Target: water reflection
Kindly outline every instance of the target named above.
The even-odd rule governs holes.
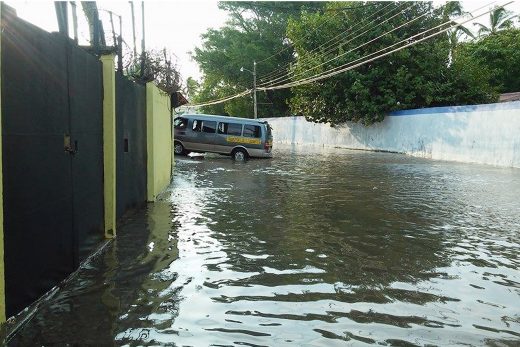
[[[177,160],[174,182],[165,198],[136,216],[121,228],[115,244],[44,308],[12,343],[90,343],[145,344],[209,346],[285,346],[343,346],[345,342],[392,345],[520,344],[520,311],[517,303],[520,295],[519,254],[520,170],[422,160],[392,154],[288,147],[277,150],[274,160],[253,160],[246,163],[235,163],[224,157],[188,158]]]

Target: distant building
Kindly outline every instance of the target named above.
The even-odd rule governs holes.
[[[500,94],[499,98],[499,102],[505,102],[520,101],[520,92],[515,92],[511,93],[508,93]]]
[[[171,103],[174,109],[184,105],[188,104],[189,102],[184,95],[183,96],[181,92],[175,92],[171,94]]]

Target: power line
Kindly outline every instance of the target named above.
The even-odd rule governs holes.
[[[259,88],[257,89],[267,91],[267,90],[284,89],[304,85],[331,77],[343,72],[350,70],[365,64],[384,57],[388,55],[419,43],[436,36],[449,30],[473,20],[491,12],[494,9],[491,9],[475,17],[472,17],[460,23],[457,23],[450,26],[423,38],[416,40],[390,51],[352,65],[351,64],[357,61],[362,60],[374,54],[374,53],[368,55],[349,63],[322,73],[312,76],[308,78],[278,86]],[[454,22],[450,20],[438,26],[419,33],[377,52],[377,53],[397,45],[398,44],[409,41],[411,39],[444,25]],[[512,1],[508,3],[501,6],[502,7],[508,5],[515,1]]]
[[[286,46],[277,52],[269,56],[268,57],[257,62],[257,64],[259,64],[268,60],[282,53],[290,48],[290,46]],[[325,21],[320,25],[314,30],[320,29],[319,28],[324,25],[325,25],[326,22]],[[302,41],[307,38],[310,34],[309,32],[303,39],[302,37]],[[336,13],[332,18],[331,16],[331,19],[335,17],[334,16],[338,16],[340,14]]]
[[[489,10],[477,16],[472,16],[468,19],[462,22],[458,23],[454,20],[450,20],[435,27],[426,30],[411,36],[392,45],[358,59],[313,76],[289,83],[274,86],[257,88],[259,90],[267,91],[271,90],[286,89],[316,82],[339,74],[353,69],[368,63],[379,59],[401,50],[417,44],[446,32],[451,29],[452,29],[490,13],[493,9],[489,9]],[[402,43],[407,42],[417,37],[450,23],[456,23],[425,37],[415,40],[389,51],[378,55],[369,59],[365,60],[364,59],[386,50]],[[220,103],[244,96],[251,92],[249,89],[241,93],[221,99],[206,102],[202,104],[188,105],[194,107],[211,105]],[[498,7],[504,7],[514,2],[515,1],[511,1]],[[489,6],[489,4],[472,11],[470,12],[477,12],[484,7]],[[459,16],[460,19],[467,15]],[[495,2],[494,0],[491,4]]]
[[[325,49],[325,51],[329,50],[329,49],[342,39],[338,39],[338,38],[349,31],[351,31],[363,23],[367,21],[381,12],[394,3],[389,3],[389,4],[373,13],[368,16],[363,22],[357,23],[353,28],[349,28],[340,33],[331,39],[320,45],[311,50],[309,53],[314,52],[333,41],[335,40],[338,42],[328,45]],[[261,79],[260,77],[260,82],[267,80],[268,78],[272,79],[278,77],[282,77],[288,74],[290,63],[288,63],[280,68],[270,73],[265,74]],[[371,24],[375,21],[381,18],[381,15],[363,27],[358,29],[350,34],[355,34],[360,30]],[[313,30],[316,32],[325,22]],[[389,12],[395,10],[397,7],[389,11],[388,11]],[[265,82],[261,84],[266,84]]]
[[[352,10],[362,8],[372,7],[378,5],[377,3],[367,4],[362,5],[356,6],[352,6],[337,8],[329,8],[317,9],[318,11],[331,12],[339,12],[348,10]],[[288,46],[266,58],[257,62],[257,64],[261,63],[268,60],[290,48],[290,46]],[[254,6],[257,7],[262,7],[272,9],[279,9],[283,7],[268,7],[264,5],[259,2],[256,2]],[[317,29],[320,27],[316,28]]]
[[[290,77],[294,77],[302,75],[309,71],[326,64],[362,47],[390,33],[421,18],[426,15],[430,14],[430,12],[426,12],[420,16],[397,27],[373,39],[350,50],[332,58],[325,62],[312,67],[306,70],[296,74]],[[473,12],[478,11],[487,6],[490,6],[497,1],[493,1],[493,2],[473,10]],[[291,78],[287,77],[278,83],[283,83]],[[445,25],[452,23],[448,21],[435,28]],[[384,49],[377,52],[370,54],[364,57],[370,56],[379,52],[384,51]],[[396,44],[386,48],[387,49],[396,45]],[[266,86],[267,83],[265,83],[261,86]],[[429,31],[434,29],[434,28],[426,30]],[[272,83],[268,86],[272,86],[274,83]],[[275,80],[271,81],[275,82]]]
[[[352,10],[360,8],[372,7],[377,5],[377,3],[367,3],[366,1],[363,5],[353,6],[347,6],[335,8],[321,8],[323,7],[307,8],[310,10],[320,11],[327,12],[332,12]],[[278,4],[275,6],[270,6],[267,4],[275,2],[253,2],[253,6],[246,9],[261,8],[279,11],[279,10],[294,11],[298,11],[302,8],[297,9],[288,7],[281,6]],[[310,4],[306,4],[307,6]]]
[[[420,16],[397,27],[381,35],[376,38],[362,44],[348,51],[338,55],[336,55],[323,63],[314,66],[302,72],[298,73],[287,74],[285,78],[283,76],[273,80],[266,82],[262,84],[263,86],[268,85],[273,85],[277,81],[284,81],[288,80],[293,77],[299,76],[303,74],[308,71],[313,70],[328,63],[337,59],[370,43],[375,41],[380,38],[402,27],[412,23],[422,17],[426,15],[430,14],[430,12],[426,12]],[[394,18],[400,15],[410,8],[415,5],[413,5],[406,8],[383,21],[378,23],[377,25],[366,30],[360,34],[356,36],[345,42],[341,42],[341,45],[345,45],[365,34],[372,29],[372,30]],[[327,59],[327,56],[341,46],[334,46],[320,56],[314,58],[323,59]],[[306,60],[304,57],[302,60]],[[308,53],[309,55],[312,51]]]
[[[252,92],[252,90],[248,89],[238,94],[218,99],[207,101],[203,103],[197,104],[189,104],[186,106],[195,107],[201,107],[213,105],[222,103],[237,98],[244,96]]]

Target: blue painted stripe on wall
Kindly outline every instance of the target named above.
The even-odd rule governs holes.
[[[519,109],[520,111],[520,101],[511,102],[488,104],[478,105],[456,106],[439,107],[418,109],[395,111],[390,113],[389,116],[421,115],[429,114],[450,113],[484,111],[504,110]]]

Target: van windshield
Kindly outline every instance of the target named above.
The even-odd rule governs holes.
[[[174,128],[177,129],[185,129],[187,126],[187,119],[180,117],[176,118],[175,117],[174,124]]]

